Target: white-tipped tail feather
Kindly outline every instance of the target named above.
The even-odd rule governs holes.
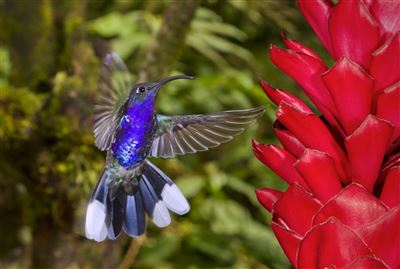
[[[155,205],[152,216],[153,223],[157,226],[162,228],[168,226],[171,222],[171,218],[168,210],[164,204],[164,202],[160,200],[155,204]]]
[[[99,242],[104,240],[107,235],[107,230],[105,222],[106,214],[106,210],[104,204],[95,199],[89,202],[87,209],[86,215],[85,232],[87,239],[92,239]]]
[[[170,210],[180,215],[186,214],[190,209],[188,202],[178,187],[172,180],[153,164],[146,160],[143,168],[143,173],[139,181],[139,187],[137,192],[133,194],[127,194],[121,188],[111,196],[107,184],[110,174],[104,170],[88,204],[86,215],[85,233],[87,238],[100,242],[107,238],[113,240],[117,238],[122,231],[132,237],[140,236],[144,233],[146,224],[145,219],[145,213],[149,216],[157,227],[167,227],[171,222]]]
[[[177,184],[168,185],[170,184],[165,184],[163,189],[162,190],[161,195],[162,199],[167,207],[172,211],[180,215],[186,214],[186,213],[190,211],[190,207],[186,199],[182,193],[176,185]]]

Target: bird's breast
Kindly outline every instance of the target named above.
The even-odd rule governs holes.
[[[128,107],[125,114],[121,118],[119,125],[117,129],[115,139],[111,147],[114,157],[120,165],[127,169],[131,169],[137,164],[143,161],[147,156],[153,137],[155,118],[153,107],[148,104],[144,107],[145,103],[140,106],[136,105],[137,106]]]

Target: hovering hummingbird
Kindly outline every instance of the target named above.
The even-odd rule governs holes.
[[[171,158],[189,153],[204,151],[230,140],[264,113],[264,107],[239,110],[234,110],[209,114],[170,116],[158,114],[155,110],[155,101],[161,87],[168,82],[179,79],[193,79],[193,77],[184,75],[174,76],[155,82],[138,84],[134,85],[128,70],[122,60],[115,53],[111,53],[106,56],[101,72],[99,86],[101,94],[98,103],[95,108],[94,132],[96,145],[100,150],[107,151],[106,165],[93,192],[87,208],[85,229],[86,237],[98,241],[102,241],[107,238],[116,239],[122,231],[132,237],[142,235],[145,230],[145,212],[151,218],[155,225],[162,227],[168,226],[172,222],[168,209],[180,215],[186,214],[190,209],[189,204],[179,189],[169,177],[147,159],[151,157]]]

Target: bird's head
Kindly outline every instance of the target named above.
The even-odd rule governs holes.
[[[129,97],[130,100],[138,101],[147,100],[150,98],[155,99],[161,87],[167,83],[174,80],[179,79],[194,79],[194,77],[185,75],[180,75],[176,76],[172,76],[168,78],[159,81],[146,83],[141,83],[134,85],[132,89],[131,90]]]

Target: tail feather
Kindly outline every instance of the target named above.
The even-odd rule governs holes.
[[[163,186],[166,183],[170,184],[170,185],[175,183],[163,172],[156,166],[152,163],[150,161],[146,160],[145,162],[144,169],[144,174],[147,174],[148,177],[155,180],[158,179]]]
[[[170,224],[171,218],[168,209],[178,214],[183,215],[189,211],[190,207],[187,201],[179,189],[167,175],[149,161],[145,161],[143,168],[143,173],[139,182],[139,190],[133,195],[129,195],[124,192],[123,188],[116,188],[112,194],[107,185],[109,176],[105,168],[102,173],[98,182],[93,192],[87,209],[85,229],[86,237],[98,241],[102,241],[107,238],[114,240],[118,237],[122,230],[130,236],[134,237],[142,235],[145,230],[145,212],[149,215],[157,227],[165,227]]]
[[[104,204],[106,201],[108,189],[106,182],[107,180],[107,176],[106,169],[103,169],[102,173],[99,180],[96,185],[91,196],[90,201],[92,201],[95,199]]]
[[[139,189],[143,197],[144,205],[146,212],[152,219],[154,223],[159,227],[165,227],[169,225],[171,221],[170,215],[161,198],[156,191],[149,181],[145,174],[143,174],[141,179],[139,183]]]
[[[85,232],[87,238],[92,239],[99,242],[104,240],[107,235],[107,229],[105,223],[106,216],[104,203],[103,204],[97,200],[93,200],[95,201],[90,202],[88,206],[86,215]]]
[[[114,198],[110,198],[110,195],[107,196],[106,208],[107,210],[106,225],[108,228],[108,238],[113,240],[117,238],[121,232],[125,217],[125,208],[127,196],[120,188],[116,194]]]
[[[145,211],[143,203],[143,199],[140,192],[138,192],[134,195],[128,195],[127,198],[125,210],[125,221],[123,225],[123,229],[129,236],[134,237],[140,236],[144,233],[145,229]]]
[[[87,238],[92,239],[99,242],[104,240],[107,236],[107,228],[105,223],[106,217],[106,200],[107,196],[106,175],[104,169],[99,180],[93,192],[87,208],[85,227],[85,233]]]
[[[149,161],[146,160],[144,169],[144,173],[150,180],[160,198],[162,199],[167,208],[176,213],[180,215],[186,214],[190,210],[190,206],[184,196],[179,189],[168,176],[164,173],[157,167]]]

